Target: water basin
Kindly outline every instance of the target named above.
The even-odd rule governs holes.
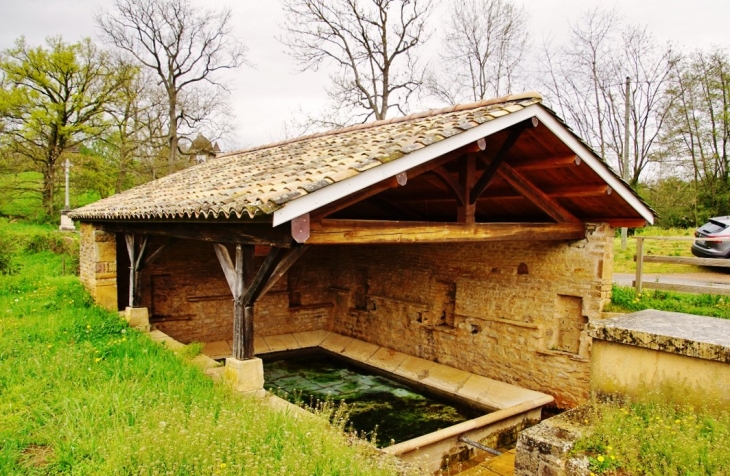
[[[407,384],[396,377],[347,360],[321,349],[278,353],[262,357],[264,362],[265,389],[283,394],[289,401],[309,403],[313,401],[331,400],[335,402],[345,401],[348,407],[349,421],[358,432],[370,435],[375,431],[377,446],[382,447],[398,443],[472,419],[485,413],[462,402],[448,401],[422,388]]]

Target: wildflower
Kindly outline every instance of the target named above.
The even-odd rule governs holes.
[[[219,466],[221,469],[225,469],[227,467],[226,463],[220,463]]]
[[[677,424],[681,423],[681,420],[680,419],[676,419],[675,422],[675,424]]]
[[[96,362],[98,363],[99,362],[103,359],[99,357],[100,358],[96,358],[95,361]]]
[[[602,462],[600,463],[604,462],[605,458],[601,455],[600,454],[597,458],[597,461]]]

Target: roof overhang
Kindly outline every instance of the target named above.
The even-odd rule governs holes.
[[[402,173],[503,130],[534,117],[556,136],[569,148],[639,214],[651,225],[654,221],[654,212],[638,198],[627,184],[616,176],[605,163],[600,160],[593,151],[580,140],[548,110],[539,104],[533,104],[522,109],[502,116],[413,152],[401,158],[370,169],[350,178],[335,183],[289,202],[273,213],[273,227],[290,221]]]

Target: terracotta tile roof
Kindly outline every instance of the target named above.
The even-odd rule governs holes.
[[[68,214],[75,219],[143,219],[221,217],[252,217],[271,214],[287,202],[401,157],[484,123],[541,102],[539,93],[526,93],[441,109],[340,129],[222,155],[215,159],[134,188],[72,211]]]

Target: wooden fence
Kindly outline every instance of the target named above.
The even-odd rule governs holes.
[[[643,253],[645,240],[670,241],[682,241],[691,242],[708,240],[708,238],[652,236],[634,236],[637,243],[636,255],[634,257],[636,264],[636,277],[633,284],[637,293],[641,293],[643,288],[701,294],[730,295],[730,288],[676,284],[643,281],[643,263],[667,263],[730,268],[730,259],[665,256],[647,255]],[[730,241],[730,238],[712,238],[711,241]]]

